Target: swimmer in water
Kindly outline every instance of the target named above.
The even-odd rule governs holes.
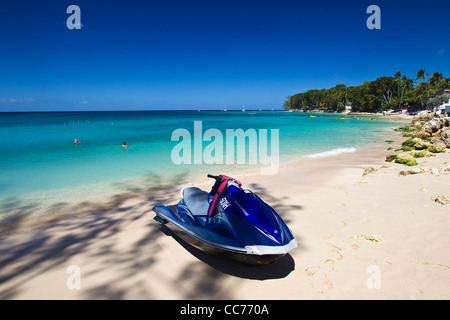
[[[122,148],[123,147],[126,149],[130,147],[128,146],[127,146],[126,142],[123,142]]]
[[[80,143],[76,138],[74,141],[75,144],[79,144]]]

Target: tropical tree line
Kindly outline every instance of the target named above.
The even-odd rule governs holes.
[[[444,98],[440,94],[446,89],[450,89],[450,78],[446,77],[441,73],[435,71],[432,75],[427,74],[425,70],[421,69],[417,73],[414,78],[410,78],[399,71],[392,76],[384,76],[372,81],[366,81],[360,86],[347,86],[343,84],[339,84],[332,88],[326,89],[315,89],[293,95],[287,97],[283,105],[284,110],[320,110],[336,112],[344,111],[346,105],[352,105],[352,111],[361,112],[376,112],[409,108],[407,109],[421,110],[434,107]]]

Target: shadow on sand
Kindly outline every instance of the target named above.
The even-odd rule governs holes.
[[[144,275],[149,282],[154,281],[154,268],[159,259],[164,258],[157,240],[165,235],[159,225],[151,219],[153,217],[152,206],[158,204],[170,204],[178,200],[178,192],[158,194],[153,186],[146,186],[141,190],[128,190],[124,188],[106,204],[85,202],[78,204],[83,211],[80,216],[57,219],[52,224],[21,234],[0,237],[0,299],[17,299],[28,293],[30,281],[41,281],[41,277],[62,269],[63,276],[68,262],[73,258],[80,258],[89,265],[90,273],[84,273],[84,279],[103,273],[105,280],[80,292],[77,297],[85,299],[127,299],[131,298],[152,299],[161,297],[155,288],[138,277]],[[164,232],[179,242],[196,260],[173,268],[176,274],[166,277],[160,274],[158,280],[164,283],[169,288],[174,288],[176,296],[187,299],[231,299],[235,297],[234,292],[222,285],[229,275],[243,279],[261,280],[286,278],[295,268],[293,256],[287,255],[273,264],[265,266],[250,266],[205,253],[191,246],[170,233]],[[34,211],[38,204],[28,204],[18,199],[11,198],[7,203],[0,204],[0,208],[7,211],[14,219],[10,231],[17,231],[16,226],[20,225],[21,219]],[[268,190],[253,184],[260,196],[273,206],[287,223],[302,207],[290,204],[287,200],[270,197]],[[137,235],[136,240],[126,245],[120,244],[122,239],[132,231],[128,228],[132,222],[140,219],[149,219],[141,234]],[[124,206],[124,202],[138,192],[147,194],[150,201],[131,206]],[[77,209],[59,202],[58,209],[70,211]],[[47,292],[48,296],[53,297],[54,292]]]
[[[288,276],[295,268],[295,263],[293,258],[288,254],[271,264],[259,266],[246,264],[223,257],[205,252],[193,246],[182,239],[172,232],[170,229],[161,224],[160,229],[165,235],[170,236],[175,240],[192,255],[212,268],[225,274],[246,279],[258,280],[279,279]]]

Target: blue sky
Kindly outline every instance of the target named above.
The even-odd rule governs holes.
[[[450,77],[450,1],[360,0],[336,1],[236,0],[181,1],[99,0],[35,0],[31,1],[3,0],[0,12],[0,111],[191,109],[239,109],[244,105],[248,108],[279,109],[286,96],[311,89],[332,87],[337,84],[355,85],[400,71],[411,77],[422,67],[430,74],[436,70]],[[66,25],[68,5],[77,4],[81,10],[82,30],[69,30]],[[376,3],[381,9],[381,30],[370,30],[366,27],[367,7]]]

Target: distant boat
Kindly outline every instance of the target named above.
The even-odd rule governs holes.
[[[244,105],[242,111],[243,112],[247,111],[246,110]]]
[[[222,110],[225,112],[228,110],[226,108]]]

